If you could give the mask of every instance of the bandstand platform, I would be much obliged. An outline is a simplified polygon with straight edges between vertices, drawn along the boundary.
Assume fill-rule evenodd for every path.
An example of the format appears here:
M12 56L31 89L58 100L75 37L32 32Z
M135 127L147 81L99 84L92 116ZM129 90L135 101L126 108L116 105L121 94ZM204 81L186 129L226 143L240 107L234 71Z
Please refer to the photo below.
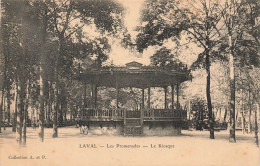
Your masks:
M180 134L183 123L185 123L187 119L187 111L181 108L179 102L179 88L181 83L190 79L189 71L187 69L169 70L154 66L144 66L140 63L136 62L131 62L122 67L102 67L98 69L79 70L77 78L85 85L84 94L84 102L85 108L80 111L77 118L77 122L83 132L88 131L88 133L100 135L113 135L136 136L167 136ZM118 98L121 88L126 88L129 87L140 88L142 91L142 102L139 110L130 110L119 108L119 98ZM98 87L104 87L115 88L116 94L116 108L112 109L100 109L97 105L97 95ZM159 87L164 88L164 109L156 109L151 107L150 97L152 87ZM86 85L89 84L91 88L91 93L89 97L92 103L87 106L86 101L87 98L86 93ZM167 97L167 93L170 89L171 95L171 99L170 108L168 108ZM147 98L147 103L145 103L145 95ZM147 91L146 95L145 90Z

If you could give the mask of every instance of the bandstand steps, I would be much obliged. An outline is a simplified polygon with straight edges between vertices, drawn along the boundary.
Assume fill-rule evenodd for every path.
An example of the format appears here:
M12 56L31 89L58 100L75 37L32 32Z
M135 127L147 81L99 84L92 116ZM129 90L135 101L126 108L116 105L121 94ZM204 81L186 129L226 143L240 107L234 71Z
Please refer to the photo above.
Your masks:
M143 129L142 122L141 118L126 118L124 121L124 136L139 136L143 134Z

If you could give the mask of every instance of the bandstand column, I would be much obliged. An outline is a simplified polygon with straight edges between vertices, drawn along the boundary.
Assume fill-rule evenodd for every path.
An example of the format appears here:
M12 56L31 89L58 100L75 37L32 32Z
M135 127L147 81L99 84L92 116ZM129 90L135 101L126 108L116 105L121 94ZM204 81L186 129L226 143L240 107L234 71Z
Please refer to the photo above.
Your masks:
M141 111L140 117L141 121L141 126L143 124L144 110L144 88L142 88L142 98Z
M168 108L167 99L167 87L168 86L164 87L164 91L165 95L164 94L165 98L165 105L164 109L167 109Z
M95 83L94 88L94 107L96 110L97 106L97 85Z
M179 109L179 85L178 83L176 87L177 99L177 109Z
M173 111L174 107L174 85L171 85L171 108Z
M143 111L144 107L144 88L142 88L142 103L141 108Z
M148 89L148 96L147 105L148 109L152 108L150 106L150 92L151 88L149 86Z
M116 77L116 108L119 108L119 99L118 101L119 95L119 90L118 81L118 77Z
M91 84L91 103L90 104L91 108L94 108L93 104L94 106L94 89L93 91L94 86L92 82Z
M84 89L83 98L83 102L84 108L87 108L87 103L86 94L87 96L86 91L86 82L84 80L83 84L84 82Z

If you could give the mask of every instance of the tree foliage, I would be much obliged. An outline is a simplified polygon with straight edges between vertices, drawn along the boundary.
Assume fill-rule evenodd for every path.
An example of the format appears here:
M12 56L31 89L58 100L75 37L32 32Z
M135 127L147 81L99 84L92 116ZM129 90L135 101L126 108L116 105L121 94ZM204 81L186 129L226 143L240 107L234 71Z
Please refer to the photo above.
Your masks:
M42 126L46 123L52 122L58 118L61 126L66 119L66 114L82 108L82 93L77 93L78 90L82 92L83 87L73 81L74 76L78 71L79 63L86 68L95 67L101 67L103 62L107 60L111 48L110 43L111 38L115 37L119 38L121 32L126 31L123 24L124 10L123 6L117 2L112 0L101 1L87 0L76 1L72 0L44 1L35 1L31 0L19 1L5 0L1 2L2 17L1 24L1 33L2 35L1 42L4 52L1 52L1 58L5 56L8 61L1 61L1 66L3 65L6 72L4 72L9 78L5 77L2 91L3 97L11 98L14 93L18 93L20 95L18 100L20 120L20 136L22 138L21 127L27 125L22 124L26 119L28 110L40 109L40 116L44 118L44 114L47 118L40 121ZM10 95L3 94L5 89L9 89ZM86 29L91 29L94 31L89 33ZM24 137L26 137L26 128L24 128ZM35 113L29 112L34 117ZM19 89L15 88L18 83ZM41 132L43 139L43 129ZM59 117L55 118L56 114Z

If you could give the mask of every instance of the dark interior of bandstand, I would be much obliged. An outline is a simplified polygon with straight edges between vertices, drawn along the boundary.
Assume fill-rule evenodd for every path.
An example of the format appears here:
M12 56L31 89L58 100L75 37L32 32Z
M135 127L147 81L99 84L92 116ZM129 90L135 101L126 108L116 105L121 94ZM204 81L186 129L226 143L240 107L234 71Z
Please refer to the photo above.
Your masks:
M181 108L179 102L179 87L182 82L189 80L189 72L170 70L163 68L152 66L144 66L140 63L136 62L131 62L122 67L102 67L98 69L80 70L77 78L84 84L84 109L80 111L78 121L82 124L89 125L90 122L100 124L103 122L122 122L124 126L125 130L124 134L141 134L143 124L147 123L151 124L158 123L165 125L171 123L178 124L179 128L183 122L187 120L187 111ZM140 88L142 93L142 100L140 109L136 110L130 110L119 108L119 94L121 88L130 88ZM97 99L98 87L115 88L116 94L116 109L99 109L97 106ZM151 108L150 99L151 88L156 87L164 88L164 109L157 109ZM86 104L87 99L86 88L89 84L91 88L91 95L89 96L91 104ZM167 92L170 91L171 97L170 109L168 108L167 97ZM147 102L145 108L145 89L147 93ZM173 99L176 98L176 101Z

